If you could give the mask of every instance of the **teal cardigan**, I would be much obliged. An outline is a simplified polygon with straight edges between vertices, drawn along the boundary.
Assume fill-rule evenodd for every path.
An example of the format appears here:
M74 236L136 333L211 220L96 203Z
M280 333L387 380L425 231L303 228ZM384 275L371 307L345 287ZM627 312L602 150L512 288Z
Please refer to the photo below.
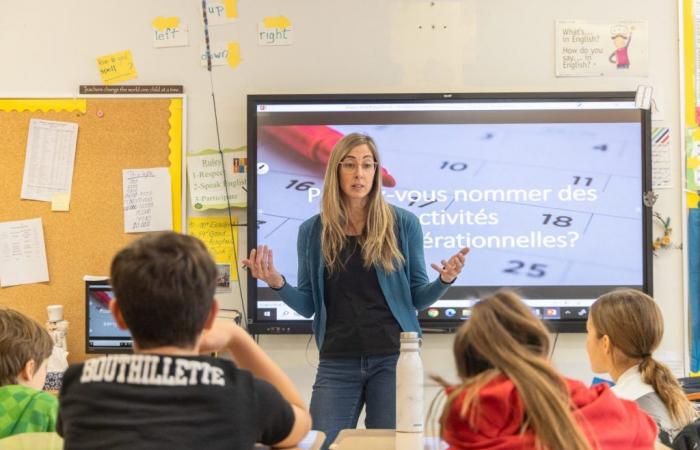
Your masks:
M422 229L418 218L408 211L393 206L396 220L396 228L399 247L405 259L405 263L397 270L388 273L379 265L375 265L378 281L389 308L403 331L413 331L421 333L416 311L427 308L442 296L450 285L443 283L439 276L435 281L430 282L425 270ZM305 221L300 227L297 240L298 259L298 287L293 287L287 283L277 292L283 301L298 313L305 317L313 316L313 328L318 348L322 348L326 326L326 309L324 301L324 272L325 266L321 250L321 225L320 214Z

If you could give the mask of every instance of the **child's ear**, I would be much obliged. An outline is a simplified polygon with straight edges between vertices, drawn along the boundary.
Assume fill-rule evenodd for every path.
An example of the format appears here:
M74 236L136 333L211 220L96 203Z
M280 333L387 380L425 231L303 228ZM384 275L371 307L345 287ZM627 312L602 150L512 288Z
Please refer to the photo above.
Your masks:
M612 349L612 347L609 336L608 335L604 335L601 339L602 339L602 347L605 354L607 354L611 353Z
M25 364L18 375L17 380L20 384L22 383L29 382L33 379L36 369L36 365L34 360L30 358Z
M117 298L111 300L109 304L109 308L116 322L118 327L123 330L128 330L128 327L119 308Z
M219 309L219 305L218 300L214 299L212 303L212 305L204 325L204 330L211 329L216 318Z

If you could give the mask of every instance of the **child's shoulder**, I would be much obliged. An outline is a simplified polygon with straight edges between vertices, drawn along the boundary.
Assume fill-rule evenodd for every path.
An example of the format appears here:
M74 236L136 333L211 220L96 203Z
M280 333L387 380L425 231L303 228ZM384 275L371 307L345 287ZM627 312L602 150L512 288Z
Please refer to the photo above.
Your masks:
M57 398L52 394L19 384L0 386L0 404L6 407L9 405L24 405L23 407L29 407L33 409L38 409L51 410L57 408L58 404Z

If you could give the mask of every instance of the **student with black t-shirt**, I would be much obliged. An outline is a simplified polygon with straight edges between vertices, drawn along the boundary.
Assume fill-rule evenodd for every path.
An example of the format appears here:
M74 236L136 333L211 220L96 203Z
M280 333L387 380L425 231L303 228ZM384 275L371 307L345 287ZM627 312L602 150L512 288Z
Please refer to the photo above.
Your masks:
M243 329L230 322L215 321L218 306L214 297L217 275L216 266L204 245L195 238L170 232L148 235L122 249L112 261L111 277L116 299L109 304L119 327L130 330L133 337L135 354L111 355L95 358L69 368L64 375L57 430L64 437L65 449L251 449L256 442L277 446L293 446L303 438L310 428L310 416L292 382ZM218 350L229 351L235 362L199 355Z
M250 258L243 261L253 277L259 278L275 289L286 304L305 317L314 315L313 330L321 354L310 406L315 428L327 434L325 446L329 445L341 429L355 428L362 408L366 407L366 428L395 428L395 371L399 350L400 331L420 331L416 311L427 308L443 295L462 269L468 249L462 249L440 265L431 264L440 276L431 283L425 271L422 230L418 218L410 212L385 203L382 192L382 169L376 145L369 136L353 132L341 139L332 150L325 175L320 214L309 219L300 226L298 238L298 287L290 286L274 266L271 250L265 244L251 250Z

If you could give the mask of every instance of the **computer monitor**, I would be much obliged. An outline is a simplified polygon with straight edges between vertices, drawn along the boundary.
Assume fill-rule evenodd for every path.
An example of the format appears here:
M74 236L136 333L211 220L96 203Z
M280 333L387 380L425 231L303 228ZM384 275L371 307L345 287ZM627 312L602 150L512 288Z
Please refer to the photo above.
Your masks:
M86 334L85 353L97 353L102 354L132 352L132 339L129 331L120 329L117 324L109 309L109 302L115 298L109 281L86 281Z
M300 224L319 212L325 166L334 143L350 132L370 134L379 146L383 166L382 191L387 202L415 213L422 225L426 272L432 280L438 276L429 264L438 263L464 246L472 248L465 269L441 299L417 316L425 329L451 330L469 318L477 300L503 286L518 291L532 308L554 331L584 332L590 306L599 295L621 286L652 292L651 209L643 204L644 193L650 190L651 113L635 105L635 92L555 92L551 93L248 95L248 163L255 169L248 172L248 225L248 247L265 244L273 249L275 266L292 286L297 285L298 257L297 237ZM258 333L310 333L311 321L289 308L265 282L248 277L249 330Z

